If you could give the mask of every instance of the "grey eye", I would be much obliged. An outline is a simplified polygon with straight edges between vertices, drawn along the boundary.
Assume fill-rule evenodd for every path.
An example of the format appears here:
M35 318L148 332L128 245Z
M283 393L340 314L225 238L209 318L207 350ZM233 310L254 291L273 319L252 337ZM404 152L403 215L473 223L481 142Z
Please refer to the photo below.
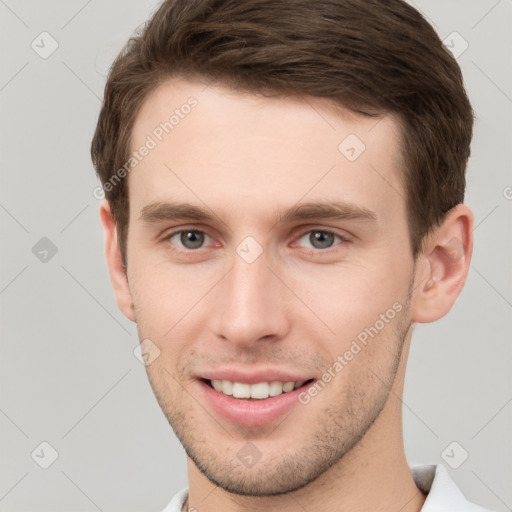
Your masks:
M333 246L336 239L341 240L341 237L332 232L320 230L315 230L307 233L300 238L301 245L305 244L316 249L327 249Z
M192 250L197 249L202 247L205 241L206 236L205 233L198 231L186 230L174 234L170 239L172 243L177 243L177 240L179 240L179 244L181 244L184 248Z
M310 232L310 239L311 243L315 248L322 249L328 248L332 246L334 242L334 235L335 234L321 231Z

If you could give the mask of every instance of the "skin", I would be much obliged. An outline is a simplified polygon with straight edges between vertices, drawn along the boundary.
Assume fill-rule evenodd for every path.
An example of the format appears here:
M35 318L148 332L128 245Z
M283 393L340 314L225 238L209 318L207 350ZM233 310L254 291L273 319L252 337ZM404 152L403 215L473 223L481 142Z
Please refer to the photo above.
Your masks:
M457 205L425 242L424 251L416 260L412 259L400 166L399 122L389 114L378 121L336 108L326 99L306 97L263 97L183 78L166 81L146 99L133 127L132 150L140 147L155 127L192 95L199 103L128 175L130 213L127 249L127 271L122 265L115 223L106 200L99 210L106 235L106 255L120 311L137 324L140 340L149 339L161 350L158 358L146 370L159 404L188 454L189 508L200 512L235 511L419 511L426 497L415 486L404 454L401 409L406 362L414 323L435 321L449 312L466 279L471 256L473 215L465 205ZM205 370L231 366L244 370L259 367L279 368L319 379L365 328L370 327L398 301L402 310L306 405L296 404L287 416L262 427L240 427L217 416L200 396L196 376ZM280 222L279 214L299 204L339 201L373 212L375 219L317 218ZM140 218L146 206L160 202L187 203L208 210L212 219L168 218L150 221ZM353 163L337 149L348 134L356 134L367 148ZM235 248L248 236L255 238L263 252L252 264L240 257ZM187 249L176 232L193 229L206 233L203 247ZM253 467L244 466L236 453L250 441L262 456ZM329 248L317 248L309 235L327 230L336 233Z

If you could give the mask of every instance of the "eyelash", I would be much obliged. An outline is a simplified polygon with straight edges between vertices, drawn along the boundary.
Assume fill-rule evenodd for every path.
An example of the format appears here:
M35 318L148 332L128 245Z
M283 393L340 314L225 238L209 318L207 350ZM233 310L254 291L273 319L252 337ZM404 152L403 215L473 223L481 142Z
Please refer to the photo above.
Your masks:
M308 248L304 247L302 248L311 253L320 254L329 252L342 243L351 242L348 238L332 230L326 229L309 229L296 237L296 241L300 240L306 235L317 232L329 235L333 235L334 237L340 239L338 243L325 249ZM175 231L165 236L164 241L170 242L174 236L191 232L205 235L206 237L213 238L204 231L196 229L180 229L182 230ZM206 247L201 247L197 249L178 248L177 251L185 253L195 253Z

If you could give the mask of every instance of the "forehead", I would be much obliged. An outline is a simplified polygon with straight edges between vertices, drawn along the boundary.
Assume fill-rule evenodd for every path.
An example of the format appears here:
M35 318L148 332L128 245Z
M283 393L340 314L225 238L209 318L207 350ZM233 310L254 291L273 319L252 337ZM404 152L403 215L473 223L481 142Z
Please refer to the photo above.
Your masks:
M390 115L373 118L352 113L325 99L305 96L265 96L240 92L218 85L208 85L195 80L173 79L163 83L145 99L134 124L131 141L131 152L139 152L145 146L150 148L129 174L130 204L140 209L150 202L176 199L215 204L222 198L234 205L238 201L249 214L251 205L257 208L263 200L272 205L295 203L306 197L311 200L321 197L329 200L346 199L372 209L386 209L390 202L404 202L398 120Z

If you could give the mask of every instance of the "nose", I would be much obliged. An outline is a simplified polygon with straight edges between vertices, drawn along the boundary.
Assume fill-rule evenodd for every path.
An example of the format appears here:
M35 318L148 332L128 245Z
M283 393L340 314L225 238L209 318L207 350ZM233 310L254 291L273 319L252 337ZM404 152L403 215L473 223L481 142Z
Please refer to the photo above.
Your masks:
M259 258L249 263L237 254L234 255L232 268L220 284L216 293L212 322L216 336L235 345L248 348L261 340L274 341L284 338L289 331L290 325L288 297L282 283L276 277L276 269L269 269L269 261L264 252Z

